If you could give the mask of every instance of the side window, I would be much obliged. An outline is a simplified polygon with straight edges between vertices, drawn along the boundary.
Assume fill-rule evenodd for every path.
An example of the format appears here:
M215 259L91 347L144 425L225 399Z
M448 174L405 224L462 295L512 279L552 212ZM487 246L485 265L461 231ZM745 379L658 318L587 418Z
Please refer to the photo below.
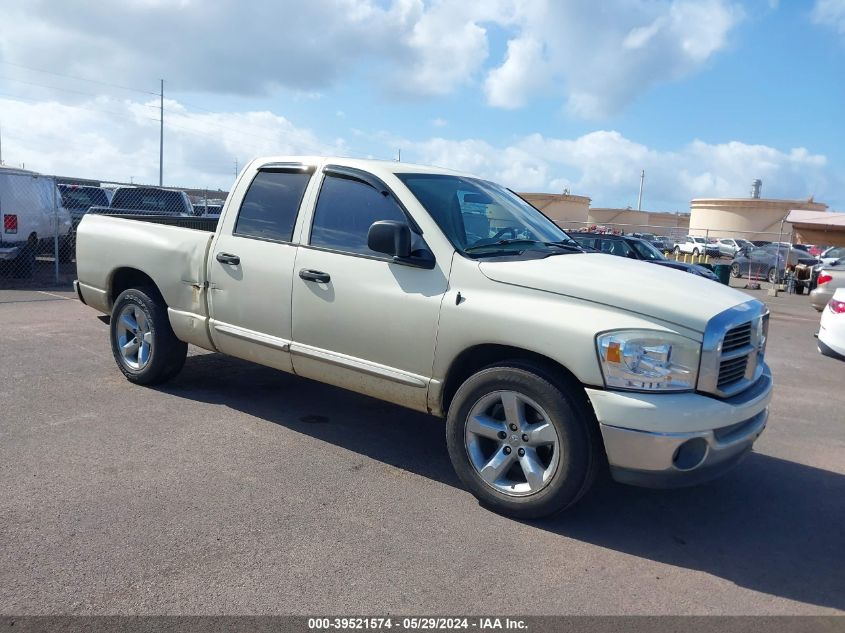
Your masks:
M408 222L402 210L391 196L385 195L368 184L358 180L326 174L315 209L310 241L310 245L348 252L371 255L378 254L367 247L367 236L370 226L375 222L381 220Z
M260 171L251 183L242 203L233 234L240 236L289 242L292 238L293 229L304 192L312 174L305 172L266 172Z

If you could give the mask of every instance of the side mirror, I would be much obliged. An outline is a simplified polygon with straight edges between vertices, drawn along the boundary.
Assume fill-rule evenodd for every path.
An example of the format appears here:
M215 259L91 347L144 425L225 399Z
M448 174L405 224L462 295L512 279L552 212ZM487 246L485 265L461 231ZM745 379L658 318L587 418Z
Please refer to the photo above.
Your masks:
M400 258L409 258L411 254L411 235L409 227L402 222L385 220L373 223L368 230L368 247L373 251Z

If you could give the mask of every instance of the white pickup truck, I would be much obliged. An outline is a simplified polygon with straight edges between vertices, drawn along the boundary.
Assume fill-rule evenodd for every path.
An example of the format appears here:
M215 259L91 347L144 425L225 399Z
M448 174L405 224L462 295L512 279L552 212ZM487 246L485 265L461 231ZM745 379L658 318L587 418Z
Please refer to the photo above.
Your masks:
M519 518L541 517L571 506L589 489L598 470L608 467L617 481L645 486L676 486L696 483L720 474L746 454L766 425L773 380L764 359L769 314L762 303L705 279L642 262L583 251L567 234L517 195L491 182L451 171L402 163L314 157L278 157L253 160L240 174L214 231L177 226L179 219L122 218L87 214L79 226L77 294L82 302L110 316L111 345L118 367L132 383L152 385L175 377L184 365L188 344L242 358L446 418L447 445L452 462L463 483L487 507Z

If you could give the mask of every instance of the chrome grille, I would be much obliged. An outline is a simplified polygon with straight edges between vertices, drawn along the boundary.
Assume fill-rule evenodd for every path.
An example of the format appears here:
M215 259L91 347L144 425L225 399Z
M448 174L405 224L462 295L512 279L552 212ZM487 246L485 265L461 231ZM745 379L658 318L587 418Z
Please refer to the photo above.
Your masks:
M726 333L723 341L722 350L722 354L741 348L750 344L752 336L752 324L750 322L733 328Z
M720 364L717 386L721 389L736 381L743 379L748 365L748 355L722 361Z
M763 346L767 321L767 315L764 304L754 299L716 315L708 322L704 335L698 382L698 390L724 398L731 397L745 390L755 383L762 374L765 368L763 361ZM762 319L763 331L758 327Z

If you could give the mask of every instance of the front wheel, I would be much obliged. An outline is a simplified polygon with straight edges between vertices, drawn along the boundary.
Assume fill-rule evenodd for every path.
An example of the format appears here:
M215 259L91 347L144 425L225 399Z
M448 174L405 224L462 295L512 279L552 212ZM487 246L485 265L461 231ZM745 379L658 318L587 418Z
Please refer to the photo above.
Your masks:
M698 257L699 253L699 251L696 247L694 250L693 248L692 255L694 257Z
M538 368L531 365L514 362L506 365L487 368L470 377L458 390L449 408L447 420L447 442L451 461L460 479L484 506L502 514L524 519L538 518L556 513L574 505L592 486L601 458L601 451L595 419L576 390L557 386Z
M773 267L769 269L767 276L767 280L768 282L773 284L777 283L778 279L777 270Z
M740 268L738 264L735 263L731 265L730 272L731 276L735 278L739 278L741 274Z
M169 321L166 306L154 289L128 289L120 294L114 304L110 322L110 335L113 354L119 368L130 382L143 385L151 385L164 382L176 376L184 364L187 353L187 344L176 338Z

